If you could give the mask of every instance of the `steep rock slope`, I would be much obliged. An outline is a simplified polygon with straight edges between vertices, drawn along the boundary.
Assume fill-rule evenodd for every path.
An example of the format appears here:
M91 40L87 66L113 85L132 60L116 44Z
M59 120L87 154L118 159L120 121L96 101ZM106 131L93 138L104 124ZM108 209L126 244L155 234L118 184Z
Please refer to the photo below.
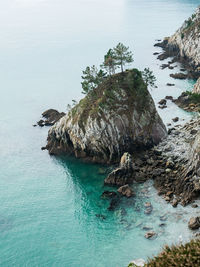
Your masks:
M94 162L111 163L119 161L124 152L133 152L138 149L146 148L158 143L166 136L166 129L156 110L153 100L142 78L141 72L135 69L122 73L116 74L110 77L106 78L104 82L91 92L84 98L65 116L58 121L55 125L50 128L48 135L48 141L47 148L50 154L58 155L65 153L70 153L79 158L84 158Z
M166 49L185 60L192 66L197 73L200 73L200 19L200 7L198 7L195 12L189 19L185 21L181 27L170 38L166 39Z
M199 78L196 83L194 87L192 92L198 94L200 94L200 78Z

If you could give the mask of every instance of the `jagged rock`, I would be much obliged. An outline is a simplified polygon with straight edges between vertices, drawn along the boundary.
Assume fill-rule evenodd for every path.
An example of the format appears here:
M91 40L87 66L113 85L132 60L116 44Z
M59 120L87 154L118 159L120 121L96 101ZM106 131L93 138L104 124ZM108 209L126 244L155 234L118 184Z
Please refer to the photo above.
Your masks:
M165 105L163 105L158 107L161 109L164 109L168 107Z
M178 122L180 120L178 119L180 118L176 117L172 119L174 123L175 122Z
M127 171L127 170L123 168L118 168L114 170L113 170L104 181L105 186L106 185L117 186L122 186L127 184L131 184L133 181L132 177L129 172L128 174Z
M188 225L188 226L191 230L195 230L200 228L200 217L193 217L189 220Z
M193 93L200 94L200 77L197 81L197 82L194 87L192 91Z
M197 208L199 206L196 204L192 204L192 206L191 204L192 208Z
M132 197L133 195L134 197L134 192L133 191L129 185L123 185L125 186L121 186L117 191L119 191L117 192L124 196L128 198Z
M137 150L151 147L154 144L159 143L162 139L166 137L166 129L157 112L152 98L147 89L142 78L141 74L138 70L134 69L107 78L95 89L93 93L90 93L83 99L66 115L58 121L55 125L50 128L48 135L48 142L47 147L50 154L55 155L70 153L74 154L77 158L84 158L94 162L110 163L119 162L121 156L125 151L132 153Z
M187 79L187 75L183 73L176 73L174 74L170 74L170 78L171 77L175 79L179 79L184 80L182 79Z
M65 112L61 112L61 113L54 109L50 109L46 110L46 111L42 113L42 115L44 119L43 121L43 119L37 122L37 123L40 127L47 126L51 126L53 125L60 119L67 114L63 113Z
M161 105L166 105L167 102L166 99L162 99L157 103Z
M44 120L40 120L36 123L41 127L42 127L46 124L44 124Z
M121 158L120 163L120 168L124 168L128 170L131 170L133 167L133 161L132 157L129 153L125 152Z
M104 183L106 185L122 186L127 184L131 184L133 181L133 169L132 158L130 154L126 152L123 155L121 158L120 162L120 166L116 169L111 172L105 180Z
M178 200L177 199L173 199L172 204L173 207L177 207L178 203Z
M193 128L190 132L190 134L194 135L198 133L198 130L194 129Z
M170 37L164 39L164 41L155 45L164 48L164 53L159 56L160 59L173 56L176 58L174 59L182 62L185 66L188 71L189 77L194 78L199 78L200 74L200 68L199 70L200 60L200 44L199 40L200 28L200 7L198 7L193 15L187 20L183 24L175 33L175 34ZM200 80L193 90L195 93L199 91ZM185 78L184 74L180 74L179 78ZM185 71L185 69L181 69L181 71Z

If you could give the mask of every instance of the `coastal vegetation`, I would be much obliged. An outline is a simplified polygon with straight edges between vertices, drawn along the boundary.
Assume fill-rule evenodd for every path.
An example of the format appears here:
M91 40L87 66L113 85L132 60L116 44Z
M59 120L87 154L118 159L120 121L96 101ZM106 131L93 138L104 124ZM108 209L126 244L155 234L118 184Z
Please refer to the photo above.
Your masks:
M93 92L93 94L97 93L97 90L95 90L106 78L110 78L113 76L112 82L113 81L115 81L116 76L114 76L114 75L119 67L121 71L121 73L124 73L124 67L128 64L132 63L134 61L133 58L133 54L130 50L129 52L129 47L127 47L123 44L122 43L118 43L113 49L109 49L107 53L104 56L104 60L99 69L94 65L90 67L91 66L87 66L85 70L83 72L81 86L82 84L82 93L87 95L88 93ZM146 86L151 86L151 87L155 86L155 83L156 79L152 72L149 68L145 68L144 71L141 72L143 80Z
M166 246L161 253L153 258L148 260L146 264L143 266L148 267L165 267L169 266L178 267L182 266L185 267L199 267L200 265L200 239L195 239L197 240L192 240L189 242L183 245L183 244L175 246L175 245L170 247ZM128 267L138 267L134 263L130 263Z
M142 72L135 68L123 70L125 66L133 61L133 53L123 44L119 43L115 48L109 49L105 56L102 64L99 69L95 66L87 66L82 75L82 87L85 97L78 102L80 103L74 103L66 116L52 127L49 132L47 148L51 154L72 153L77 157L86 158L96 162L110 163L115 162L119 162L120 158L125 151L131 153L139 148L144 149L160 142L160 140L166 136L166 129L156 110L153 100L148 90L148 86L154 86L155 78L152 71L147 68ZM116 72L117 68L120 68L121 72Z

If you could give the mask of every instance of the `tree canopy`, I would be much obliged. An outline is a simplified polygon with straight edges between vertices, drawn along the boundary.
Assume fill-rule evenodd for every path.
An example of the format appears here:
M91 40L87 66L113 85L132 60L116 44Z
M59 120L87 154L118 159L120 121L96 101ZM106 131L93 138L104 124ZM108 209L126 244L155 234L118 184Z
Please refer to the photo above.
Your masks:
M142 76L145 83L147 87L155 87L156 78L153 73L154 72L149 69L150 68L145 68L143 72L142 70Z
M120 67L121 67L121 68L122 73L124 69L122 68L127 64L133 62L133 54L130 50L129 52L129 47L127 47L121 43L117 43L119 44L114 48L114 51L113 56L116 62L116 65Z

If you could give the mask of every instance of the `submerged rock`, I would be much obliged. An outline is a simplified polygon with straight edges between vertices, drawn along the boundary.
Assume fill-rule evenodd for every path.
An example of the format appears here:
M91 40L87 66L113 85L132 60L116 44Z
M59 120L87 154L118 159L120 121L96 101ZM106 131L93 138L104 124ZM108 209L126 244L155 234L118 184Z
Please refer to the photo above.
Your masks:
M49 131L47 148L52 155L58 155L64 153L71 153L80 158L85 158L91 161L96 162L108 163L119 162L121 155L126 151L131 153L139 149L147 148L160 142L167 135L165 127L156 110L154 102L145 85L140 72L135 69L122 73L116 74L111 77L107 77L103 83L97 88L83 99L66 115L57 122Z
M112 198L117 196L117 193L113 191L104 191L101 196L101 198L106 199Z
M146 239L151 239L156 237L156 233L154 231L150 231L146 233L145 236Z

